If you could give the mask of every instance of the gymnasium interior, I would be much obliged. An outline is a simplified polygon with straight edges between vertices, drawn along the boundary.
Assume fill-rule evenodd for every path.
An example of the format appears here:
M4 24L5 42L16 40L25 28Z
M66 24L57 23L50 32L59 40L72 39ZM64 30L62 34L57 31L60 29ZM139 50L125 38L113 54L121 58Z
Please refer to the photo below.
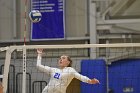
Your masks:
M37 58L37 48L43 48L42 64L52 67L58 67L57 61L61 55L66 55L70 56L73 61L72 66L77 72L90 78L97 78L100 82L100 84L91 85L74 78L68 87L66 93L140 93L140 26L140 0L0 0L0 65L0 79L1 83L0 93L41 93L44 88L49 83L50 77L45 73L38 70L36 66ZM40 20L36 22L29 17L35 17L30 15L32 10L37 10L41 13Z

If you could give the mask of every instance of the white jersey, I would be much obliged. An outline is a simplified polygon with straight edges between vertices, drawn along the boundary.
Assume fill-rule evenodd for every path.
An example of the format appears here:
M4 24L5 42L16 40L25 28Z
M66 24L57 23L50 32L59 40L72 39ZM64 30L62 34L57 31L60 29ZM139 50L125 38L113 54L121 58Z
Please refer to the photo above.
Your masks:
M38 56L37 59L37 66L39 70L44 72L48 74L50 74L51 77L49 82L47 86L44 88L42 93L66 93L66 89L68 85L69 85L73 78L76 78L83 82L86 82L87 84L88 80L91 80L87 77L82 75L75 71L75 69L71 67L66 67L62 69L54 68L47 66L41 65L41 56Z

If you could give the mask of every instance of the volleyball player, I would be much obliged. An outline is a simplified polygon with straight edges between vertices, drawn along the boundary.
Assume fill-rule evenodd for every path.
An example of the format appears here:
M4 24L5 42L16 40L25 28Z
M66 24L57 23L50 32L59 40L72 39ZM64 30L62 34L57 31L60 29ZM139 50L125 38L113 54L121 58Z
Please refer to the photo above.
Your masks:
M89 78L78 73L75 69L71 67L72 63L72 61L70 57L65 55L61 56L58 62L58 64L59 68L55 68L47 66L42 65L41 62L43 49L37 49L38 56L37 57L37 67L39 70L44 72L50 75L50 77L51 77L49 82L47 86L43 89L42 93L66 93L66 90L68 86L74 77L75 78L76 78L83 82L91 84L98 84L99 82L99 80L95 79L96 78L90 79Z

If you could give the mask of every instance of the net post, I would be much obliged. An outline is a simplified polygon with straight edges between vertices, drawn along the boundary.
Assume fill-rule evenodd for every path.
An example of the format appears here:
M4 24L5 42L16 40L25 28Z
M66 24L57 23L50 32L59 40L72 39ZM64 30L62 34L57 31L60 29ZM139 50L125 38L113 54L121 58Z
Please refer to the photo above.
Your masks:
M27 48L23 47L23 74L22 87L22 93L26 93L26 49Z
M3 93L6 93L7 89L8 76L10 63L11 57L11 53L14 52L9 49L7 49L6 53L6 57L4 67L4 71L2 83L3 87Z
M89 24L90 22L89 26L90 40L90 44L96 44L97 43L97 39L96 32L97 34L96 27L96 15L95 17L96 13L96 3L91 0L88 0L89 8L89 15L88 13L89 19ZM96 51L96 47L92 48L90 48L90 58L95 59L97 56L96 52L94 51ZM91 25L90 26L90 24L91 24Z

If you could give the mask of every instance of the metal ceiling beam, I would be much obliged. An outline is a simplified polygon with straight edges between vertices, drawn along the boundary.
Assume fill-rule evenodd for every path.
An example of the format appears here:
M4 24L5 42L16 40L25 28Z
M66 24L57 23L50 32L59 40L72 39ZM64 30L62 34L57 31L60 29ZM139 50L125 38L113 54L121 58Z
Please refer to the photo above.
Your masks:
M117 2L116 3L112 8L110 12L110 14L111 16L120 15L132 5L136 0L121 0Z
M97 24L99 25L104 24L120 24L131 23L129 24L134 23L140 23L140 19L116 19L106 20L102 19L104 20L97 20Z

